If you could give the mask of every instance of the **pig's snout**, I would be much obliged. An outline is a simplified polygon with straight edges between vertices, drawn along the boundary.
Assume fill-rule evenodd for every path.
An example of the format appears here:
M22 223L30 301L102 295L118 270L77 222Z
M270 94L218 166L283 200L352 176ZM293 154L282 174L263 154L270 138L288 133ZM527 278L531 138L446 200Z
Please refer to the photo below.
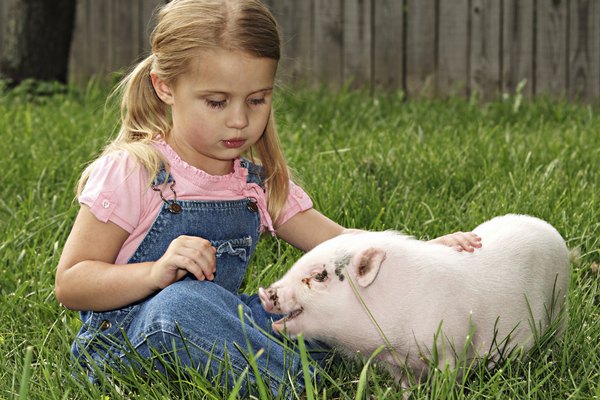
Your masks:
M276 313L279 306L279 301L277 291L278 290L271 287L265 290L265 289L261 287L258 293L263 307L267 312L272 313Z

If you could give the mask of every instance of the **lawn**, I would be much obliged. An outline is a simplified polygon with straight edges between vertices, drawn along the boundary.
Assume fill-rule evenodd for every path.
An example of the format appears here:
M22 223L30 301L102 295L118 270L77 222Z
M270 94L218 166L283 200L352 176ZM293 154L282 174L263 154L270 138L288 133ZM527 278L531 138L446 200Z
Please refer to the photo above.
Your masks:
M320 211L345 226L373 230L396 229L426 240L456 230L469 230L493 216L509 213L531 214L551 222L581 257L572 267L569 322L563 338L534 352L526 362L512 361L491 372L476 367L470 376L457 384L449 371L438 371L412 391L414 399L479 399L483 398L578 399L600 398L600 306L598 264L600 260L600 108L550 100L523 101L518 94L484 105L474 100L406 100L400 95L281 89L277 95L277 117L281 138L290 165ZM95 387L72 376L68 348L79 326L78 315L59 306L53 294L54 271L78 206L73 193L80 172L115 132L117 111L105 104L106 89L92 83L87 88L79 89L50 86L12 92L0 91L0 133L6 148L0 160L0 269L0 399L112 399L223 398L230 394L214 386L202 374L172 381L124 375ZM310 386L305 398L362 398L397 399L399 395L393 381L378 367L358 361L340 360L323 372L322 382ZM267 237L259 245L242 289L251 292L278 279L301 253L286 244Z

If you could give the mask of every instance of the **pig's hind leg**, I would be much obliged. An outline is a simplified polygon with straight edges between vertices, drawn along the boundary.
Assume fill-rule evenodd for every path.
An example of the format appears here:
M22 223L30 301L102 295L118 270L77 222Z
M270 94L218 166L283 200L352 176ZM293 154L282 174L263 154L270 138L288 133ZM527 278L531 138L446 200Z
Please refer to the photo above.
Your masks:
M412 393L411 388L411 382L410 377L413 376L418 384L427 373L427 368L421 365L416 368L412 368L407 363L401 362L400 355L387 352L380 357L390 375L394 380L395 385L400 387L402 391L402 398L406 400L410 398Z

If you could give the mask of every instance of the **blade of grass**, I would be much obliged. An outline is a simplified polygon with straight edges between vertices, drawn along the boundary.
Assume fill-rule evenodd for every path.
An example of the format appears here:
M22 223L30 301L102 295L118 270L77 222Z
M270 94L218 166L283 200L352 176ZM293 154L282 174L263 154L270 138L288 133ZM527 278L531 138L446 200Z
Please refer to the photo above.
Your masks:
M298 345L300 353L302 369L304 379L305 391L305 395L307 400L314 400L314 390L312 382L311 375L309 371L309 364L306 347L303 335L298 335Z
M385 350L385 346L381 346L376 350L375 350L365 363L361 371L358 383L355 399L360 400L364 399L363 394L368 383L367 381L367 377L369 369L371 363L378 354Z
M30 385L30 381L32 370L32 368L33 346L28 346L26 350L26 354L25 354L23 370L21 379L19 393L19 399L22 400L28 399L28 394Z
M256 353L254 353L252 347L248 338L246 334L246 328L244 315L242 306L240 304L238 307L238 314L246 339L246 343L248 354L247 358L250 365L254 374L255 380L255 384L257 385L259 393L261 399L267 399L267 389L265 383L262 378L260 371L256 362L256 359L262 355L265 350L261 349Z

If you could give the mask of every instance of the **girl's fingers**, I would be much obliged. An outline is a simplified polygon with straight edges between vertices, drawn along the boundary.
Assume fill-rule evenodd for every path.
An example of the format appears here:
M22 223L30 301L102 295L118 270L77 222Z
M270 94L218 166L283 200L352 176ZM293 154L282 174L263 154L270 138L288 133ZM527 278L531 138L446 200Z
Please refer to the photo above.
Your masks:
M480 248L482 246L481 242L481 238L477 235L471 232L470 233L470 242L472 246L476 248Z
M470 245L470 242L466 234L462 232L457 232L451 235L452 240L456 243L459 248L468 252L473 252L474 248Z
M202 280L206 279L210 280L214 280L214 274L216 271L216 250L211 245L210 248L199 249L194 247L184 247L179 249L179 256L181 257L177 266L185 269L196 276L197 279Z
M473 252L477 248L481 248L481 239L475 234L471 232L465 233L459 232L454 234L454 238L462 249L468 252Z
M162 288L184 277L187 273L191 273L199 280L212 280L216 271L216 249L206 240L198 237L184 236L180 236L172 241L164 255L156 262L153 274L159 288Z
M477 235L471 232L456 232L451 234L445 235L437 239L434 239L434 241L445 245L453 248L458 251L462 251L473 252L477 248L481 248L481 238Z

